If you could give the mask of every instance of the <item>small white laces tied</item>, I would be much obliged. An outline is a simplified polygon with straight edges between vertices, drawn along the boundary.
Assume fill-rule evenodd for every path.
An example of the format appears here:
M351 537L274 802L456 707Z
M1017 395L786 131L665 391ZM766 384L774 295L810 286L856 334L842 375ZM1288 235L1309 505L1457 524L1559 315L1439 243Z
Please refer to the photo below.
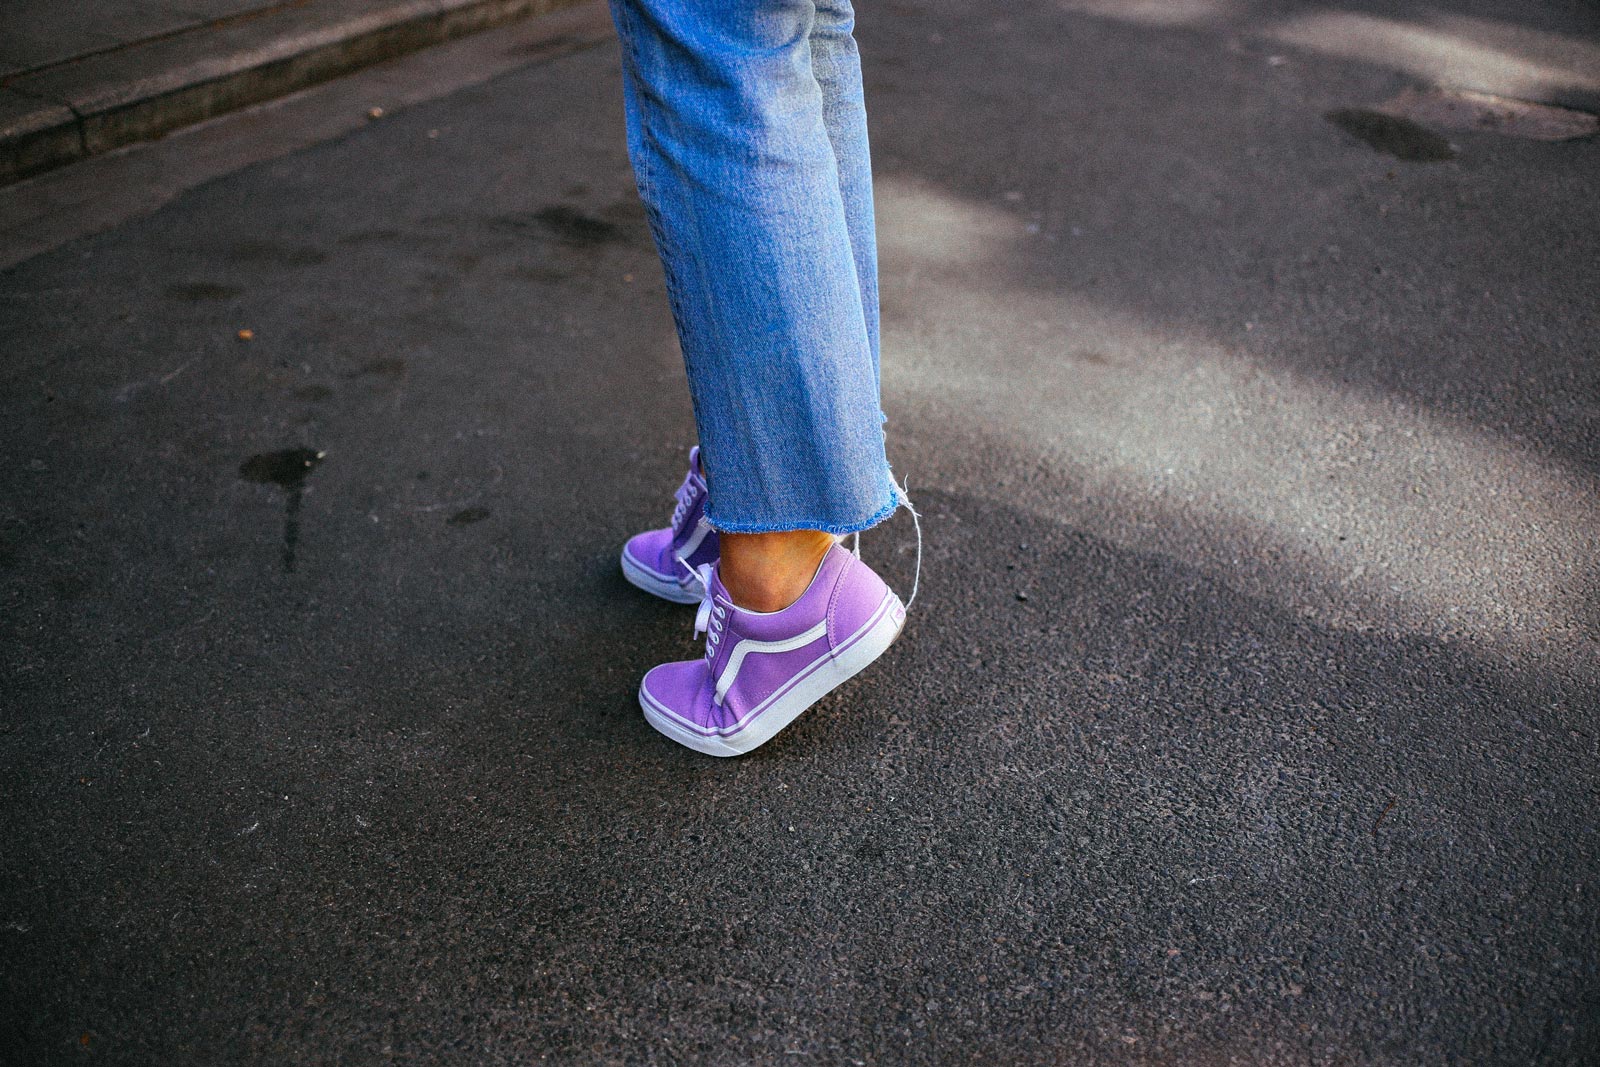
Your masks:
M706 644L705 655L708 665L714 662L722 637L727 613L727 609L716 603L712 590L712 563L700 565L696 572L703 586L704 590L695 620L695 635L706 634ZM720 684L713 700L716 705L722 705L725 693Z
M675 534L681 532L682 524L698 497L703 494L705 483L691 470L674 494L676 503L671 522L671 527Z
M674 557L675 561L689 574L690 578L698 580L700 576L695 567L689 563L686 557L680 554L675 552Z
M703 590L695 621L695 637L708 632L716 607L712 593L711 576L713 564L705 563L696 568L695 572L702 584Z

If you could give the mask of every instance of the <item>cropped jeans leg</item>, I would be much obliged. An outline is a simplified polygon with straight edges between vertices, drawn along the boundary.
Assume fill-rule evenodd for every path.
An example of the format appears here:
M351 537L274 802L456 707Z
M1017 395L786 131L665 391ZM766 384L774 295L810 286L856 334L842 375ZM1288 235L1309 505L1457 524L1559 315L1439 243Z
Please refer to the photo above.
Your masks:
M821 91L824 121L838 168L840 192L850 239L876 382L879 362L879 306L874 203L864 91L858 49L853 37L854 13L849 0L817 0L817 15L810 38L813 72Z
M610 0L622 45L629 156L663 266L710 484L707 518L715 528L733 533L817 529L843 534L864 529L887 517L903 501L886 464L879 393L877 288L869 154L852 12L846 0Z

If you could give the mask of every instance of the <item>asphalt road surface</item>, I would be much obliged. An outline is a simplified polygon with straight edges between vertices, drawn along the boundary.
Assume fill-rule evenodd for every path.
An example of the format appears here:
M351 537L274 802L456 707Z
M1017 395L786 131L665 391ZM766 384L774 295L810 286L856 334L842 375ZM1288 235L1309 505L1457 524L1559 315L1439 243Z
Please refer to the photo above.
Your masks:
M649 665L695 655L690 610L652 601L617 573L622 539L667 518L693 428L661 279L624 154L615 41L530 50L501 73L218 174L149 213L73 239L0 273L0 1061L9 1064L1575 1064L1600 1062L1600 569L1600 142L1424 131L1367 114L1405 88L1440 80L1594 110L1597 11L1578 2L1318 5L1216 0L984 4L898 0L860 15L878 178L891 458L924 516L923 586L902 642L755 755L719 762L676 747L646 726L634 690ZM905 590L915 556L906 515L864 537L865 556Z

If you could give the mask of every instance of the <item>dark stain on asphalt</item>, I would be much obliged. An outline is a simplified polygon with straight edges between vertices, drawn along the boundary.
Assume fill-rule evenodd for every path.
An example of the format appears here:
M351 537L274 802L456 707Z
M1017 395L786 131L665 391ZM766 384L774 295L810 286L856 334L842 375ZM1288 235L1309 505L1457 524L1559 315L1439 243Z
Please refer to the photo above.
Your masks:
M589 247L615 242L621 238L616 224L585 213L566 205L554 205L540 210L533 215L534 220L548 233L562 244L577 247Z
M306 401L319 402L332 398L333 390L327 386L319 384L311 384L297 388L294 392L295 398Z
M296 267L322 264L326 259L326 255L318 249L306 246L286 245L268 241L247 239L233 244L227 252L230 259L240 262L258 263L275 266Z
M1367 109L1337 109L1325 113L1325 119L1374 149L1405 161L1418 162L1441 162L1456 158L1456 154L1447 140L1412 121Z
M344 377L348 380L370 377L381 377L397 380L405 376L407 365L404 360L396 358L370 360L355 370L346 373Z
M481 507L471 507L459 511L448 518L447 523L451 525L466 525L476 523L488 518L491 514L491 510Z
M250 457L241 464L239 475L243 480L264 484L272 484L287 491L297 491L303 488L306 477L321 459L323 454L312 449L298 448L260 454Z
M239 287L208 282L173 283L165 288L165 294L168 298L191 303L232 299L242 294L244 290Z
M256 483L275 485L285 493L285 522L281 560L283 572L288 573L294 572L300 531L299 513L306 478L325 455L315 450L299 448L255 455L244 461L239 468L240 479Z

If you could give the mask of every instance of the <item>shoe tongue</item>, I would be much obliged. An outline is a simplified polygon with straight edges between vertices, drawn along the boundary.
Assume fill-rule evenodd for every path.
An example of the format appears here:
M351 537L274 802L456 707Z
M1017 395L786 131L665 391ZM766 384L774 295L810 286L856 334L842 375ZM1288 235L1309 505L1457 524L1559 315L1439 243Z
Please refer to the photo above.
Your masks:
M700 457L700 447L697 445L692 447L689 456L689 467L692 472L703 479L704 475Z

